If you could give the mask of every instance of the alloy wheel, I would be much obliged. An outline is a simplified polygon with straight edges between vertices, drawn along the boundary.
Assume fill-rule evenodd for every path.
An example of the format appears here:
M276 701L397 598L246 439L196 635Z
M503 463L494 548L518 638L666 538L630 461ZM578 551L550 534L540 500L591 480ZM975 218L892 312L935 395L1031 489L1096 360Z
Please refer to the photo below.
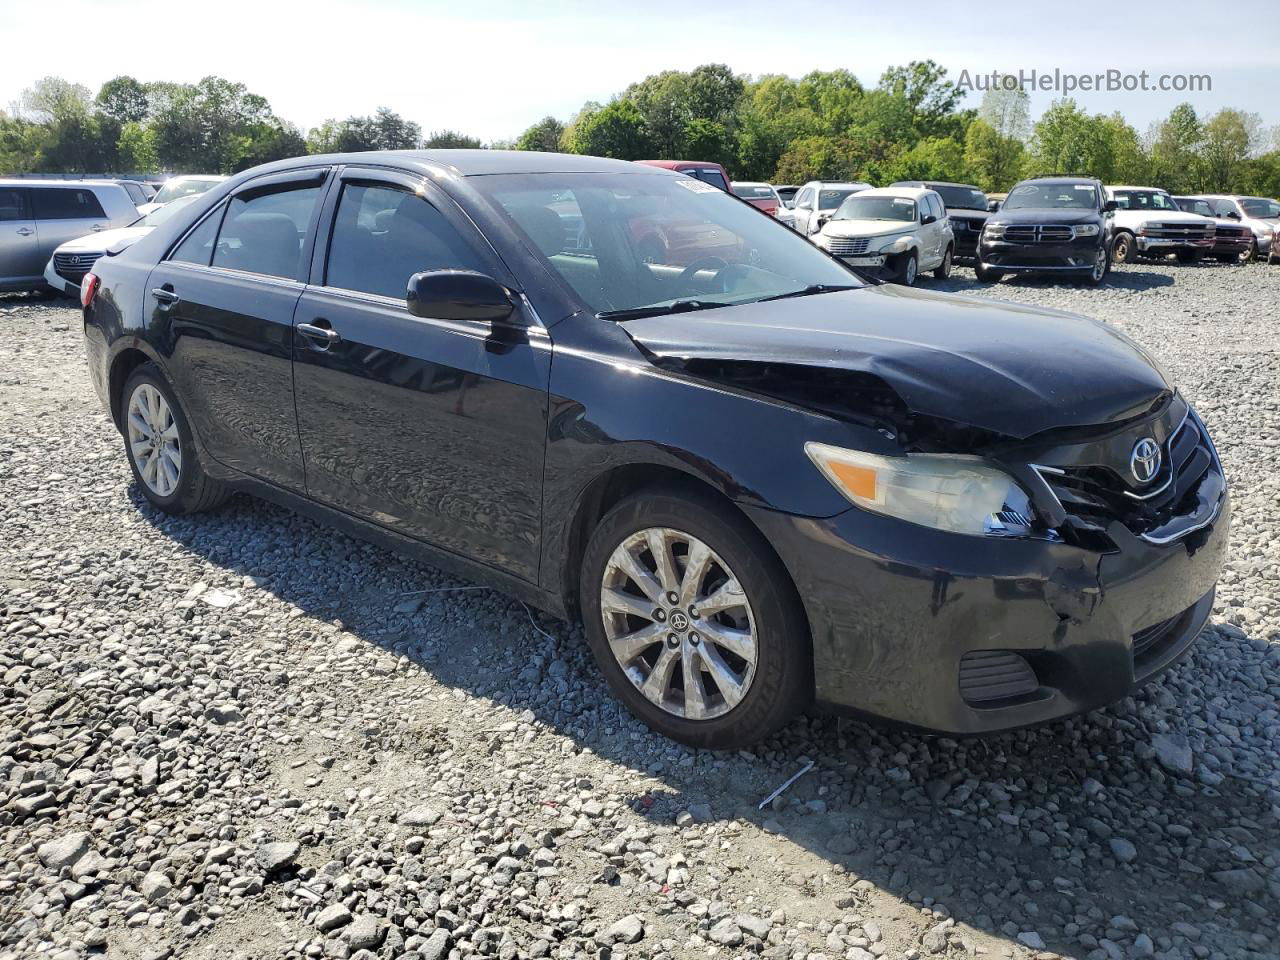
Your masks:
M912 286L916 283L918 267L917 261L914 255L909 255L905 268L903 280L905 285Z
M178 427L169 405L162 394L153 384L143 382L139 384L130 396L127 412L127 428L129 449L139 476L149 489L158 496L166 498L175 492L181 480L182 450Z
M601 588L601 613L610 650L627 678L646 699L671 715L692 720L712 719L730 711L745 698L755 675L758 653L755 622L750 603L733 571L707 544L692 535L667 527L652 527L631 534L616 547L605 566Z
M1107 254L1105 248L1101 248L1098 252L1091 272L1091 276L1094 282L1100 282L1105 274L1107 261Z

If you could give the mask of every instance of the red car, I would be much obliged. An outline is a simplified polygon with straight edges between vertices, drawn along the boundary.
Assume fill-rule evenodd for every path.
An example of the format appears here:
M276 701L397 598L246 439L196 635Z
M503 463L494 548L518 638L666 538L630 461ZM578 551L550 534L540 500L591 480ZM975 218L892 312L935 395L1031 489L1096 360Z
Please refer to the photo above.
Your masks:
M781 206L781 199L770 184L761 182L733 182L730 189L734 195L767 213L776 217Z
M730 179L724 167L718 163L701 161L651 160L643 160L634 162L680 172L711 184L726 192L730 192Z

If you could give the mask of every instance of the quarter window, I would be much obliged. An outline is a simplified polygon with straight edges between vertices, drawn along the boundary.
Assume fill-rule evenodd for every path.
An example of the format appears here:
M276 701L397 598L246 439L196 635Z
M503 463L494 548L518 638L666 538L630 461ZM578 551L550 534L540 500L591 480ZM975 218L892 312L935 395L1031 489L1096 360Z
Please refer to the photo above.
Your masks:
M234 197L229 204L213 253L212 266L299 281L303 275L301 253L320 190L317 185L268 193Z
M450 269L483 270L482 261L438 209L413 192L392 187L349 183L343 187L335 220L326 269L325 285L398 299L405 298L409 279L417 272Z
M222 214L223 208L219 207L209 215L180 243L171 256L169 260L205 266L209 265Z
M42 220L85 219L104 218L106 215L98 199L91 190L62 188L40 188L32 191L34 195L35 219Z

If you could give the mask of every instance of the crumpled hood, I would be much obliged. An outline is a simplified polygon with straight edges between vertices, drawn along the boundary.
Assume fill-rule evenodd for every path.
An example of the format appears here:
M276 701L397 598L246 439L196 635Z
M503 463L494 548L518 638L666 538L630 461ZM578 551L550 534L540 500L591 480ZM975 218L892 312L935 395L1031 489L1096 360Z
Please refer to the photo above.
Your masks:
M850 220L827 221L820 232L824 236L836 238L888 237L911 232L916 228L916 223L904 221L895 222L879 220Z
M850 370L876 376L893 388L913 413L980 428L1021 439L1055 428L1099 425L1140 415L1173 389L1154 359L1124 335L1096 321L1059 311L883 284L850 291L624 321L621 325L634 340L656 357L671 360L736 360Z
M108 250L117 248L122 242L133 242L150 232L152 227L123 227L89 234L66 242L58 246L55 252L64 253L104 253Z

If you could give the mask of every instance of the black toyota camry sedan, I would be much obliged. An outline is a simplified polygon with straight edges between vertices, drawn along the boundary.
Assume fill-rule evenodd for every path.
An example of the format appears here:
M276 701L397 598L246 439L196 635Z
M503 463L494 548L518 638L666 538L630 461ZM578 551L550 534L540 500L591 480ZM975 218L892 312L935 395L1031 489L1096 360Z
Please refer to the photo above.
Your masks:
M160 510L182 515L214 507L234 490L266 497L563 615L581 617L599 666L618 697L656 730L690 744L721 749L758 740L813 703L952 734L977 734L1055 719L1119 699L1184 655L1208 618L1227 538L1229 503L1222 468L1203 423L1147 352L1110 327L1065 313L871 284L753 206L691 177L625 162L528 152L426 151L305 157L256 168L224 182L127 250L99 261L81 289L89 369L144 496Z

